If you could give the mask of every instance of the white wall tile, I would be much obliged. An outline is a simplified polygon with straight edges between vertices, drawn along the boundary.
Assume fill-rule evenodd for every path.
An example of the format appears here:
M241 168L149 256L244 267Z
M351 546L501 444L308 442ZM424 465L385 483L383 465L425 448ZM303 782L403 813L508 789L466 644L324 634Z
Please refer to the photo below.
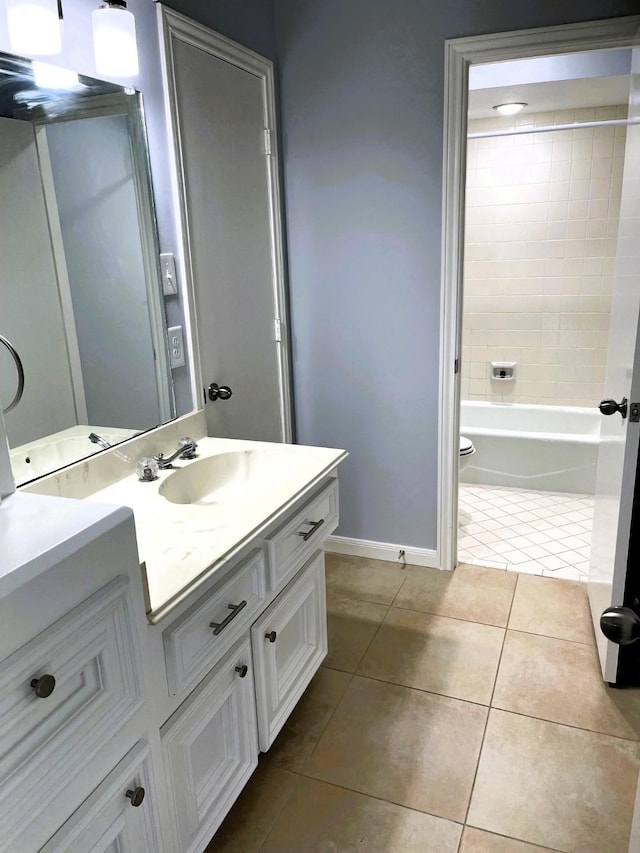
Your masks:
M625 140L624 127L584 128L470 140L468 152L463 359L461 391L465 399L592 405L603 393L612 281L615 270L615 254ZM626 115L626 106L564 111L472 122L469 130L540 126ZM517 361L516 381L503 384L490 379L491 361Z

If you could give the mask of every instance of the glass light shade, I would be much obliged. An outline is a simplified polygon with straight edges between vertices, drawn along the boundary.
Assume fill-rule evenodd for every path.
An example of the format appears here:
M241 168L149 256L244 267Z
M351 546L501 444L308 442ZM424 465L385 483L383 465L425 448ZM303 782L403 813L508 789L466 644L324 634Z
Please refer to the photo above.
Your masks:
M7 14L9 37L12 50L18 54L53 55L61 52L62 48L60 23L57 0L7 0Z
M515 102L511 103L500 104L493 107L496 111L497 110L500 114L508 116L515 115L529 104L522 102Z
M139 69L134 15L119 5L111 5L107 3L92 13L92 20L96 69L98 73L108 76L125 77L132 77L138 75Z

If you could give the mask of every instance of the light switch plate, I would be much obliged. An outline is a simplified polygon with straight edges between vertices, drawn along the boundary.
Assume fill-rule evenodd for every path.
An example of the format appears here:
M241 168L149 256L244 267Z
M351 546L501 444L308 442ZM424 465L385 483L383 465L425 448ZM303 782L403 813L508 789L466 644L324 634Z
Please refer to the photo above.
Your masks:
M183 329L181 325L168 327L169 350L170 356L170 368L175 368L185 366L185 355Z
M177 283L175 257L172 253L161 253L160 258L161 272L163 291L163 295L177 295Z

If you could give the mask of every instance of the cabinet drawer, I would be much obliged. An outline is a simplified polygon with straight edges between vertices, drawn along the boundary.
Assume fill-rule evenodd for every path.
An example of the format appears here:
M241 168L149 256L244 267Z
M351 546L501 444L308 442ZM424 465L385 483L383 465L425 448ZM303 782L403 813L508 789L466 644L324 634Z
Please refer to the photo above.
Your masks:
M161 851L158 829L158 814L154 781L150 765L148 745L141 740L124 758L53 837L45 844L40 853L122 853L136 853Z
M0 822L3 838L9 849L19 849L25 827L36 837L48 838L60 823L52 804L83 770L91 780L92 761L113 735L118 732L143 704L136 639L133 627L128 578L119 576L0 664ZM69 814L81 801L65 802ZM98 780L90 782L92 789Z
M256 685L256 695L260 750L267 751L277 735L327 653L327 636L324 557L323 552L317 552L300 573L280 594L260 618L252 625L251 633Z
M173 853L200 853L217 829L257 765L258 751L254 684L250 644L248 638L227 653L210 675L185 701L165 724L160 731L167 776L172 793L175 812L170 821L177 836L171 846Z
M266 539L270 588L275 589L290 580L299 568L300 562L317 549L322 541L337 527L339 518L338 495L338 481L334 480L313 498L291 519Z
M163 632L163 639L169 691L173 695L188 690L197 684L251 624L266 595L264 555L262 551L254 551L228 578L206 595Z

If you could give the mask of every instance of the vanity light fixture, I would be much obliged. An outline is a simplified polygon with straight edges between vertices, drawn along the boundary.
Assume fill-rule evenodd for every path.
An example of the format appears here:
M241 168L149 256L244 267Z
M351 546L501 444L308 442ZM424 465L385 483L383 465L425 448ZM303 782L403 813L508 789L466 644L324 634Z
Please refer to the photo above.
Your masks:
M15 53L20 54L52 55L60 53L62 49L61 35L62 7L62 0L7 0L7 17L9 37L11 48Z
M138 75L139 69L134 15L128 11L125 0L108 0L92 13L92 21L96 70L105 76L132 77Z
M103 4L92 13L92 23L95 61L97 73L115 77L135 77L139 72L139 66L134 15L128 11L125 0L104 0ZM7 13L8 31L11 48L15 53L25 55L52 55L62 53L61 24L63 17L63 0L7 0Z
M521 111L525 107L529 105L524 102L514 102L512 103L507 103L496 105L492 108L498 111L502 115L509 116L514 115Z

